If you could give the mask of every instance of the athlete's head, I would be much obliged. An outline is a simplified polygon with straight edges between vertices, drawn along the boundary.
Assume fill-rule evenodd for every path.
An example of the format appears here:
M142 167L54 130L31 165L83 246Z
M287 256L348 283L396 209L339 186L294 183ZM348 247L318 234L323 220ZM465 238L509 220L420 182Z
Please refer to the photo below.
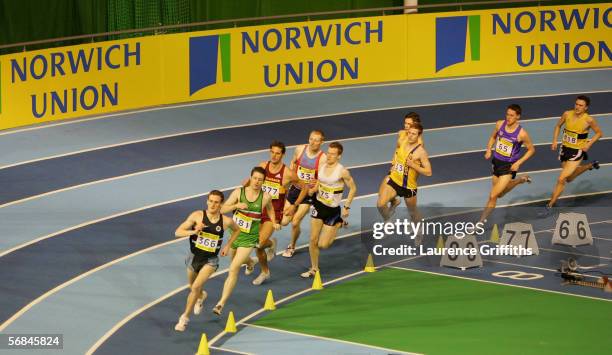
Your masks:
M254 167L251 171L250 178L250 182L249 186L256 190L260 190L265 178L265 169L261 167L257 166L258 167Z
M590 104L590 98L584 95L581 95L576 98L574 109L574 110L577 115L580 115L587 111Z
M410 112L405 115L404 120L404 129L407 130L415 123L421 123L420 115L414 112Z
M409 144L413 144L417 142L420 135L422 134L423 130L423 126L419 123L414 122L411 126L407 131L406 137Z
M270 145L270 161L274 164L278 164L282 159L286 151L286 147L285 147L284 143L274 140Z
M324 139L324 133L320 130L312 130L309 136L309 149L312 151L318 151L323 143Z
M220 209L221 206L224 201L224 196L222 192L218 190L213 190L209 193L207 201L207 208L208 212L213 213L217 213Z
M327 153L327 163L331 165L331 164L335 164L340 158L343 152L343 147L341 143L337 142L333 142L329 144L329 145Z
M516 104L512 104L507 107L506 114L506 124L508 125L512 125L517 122L520 118L522 111L521 107Z

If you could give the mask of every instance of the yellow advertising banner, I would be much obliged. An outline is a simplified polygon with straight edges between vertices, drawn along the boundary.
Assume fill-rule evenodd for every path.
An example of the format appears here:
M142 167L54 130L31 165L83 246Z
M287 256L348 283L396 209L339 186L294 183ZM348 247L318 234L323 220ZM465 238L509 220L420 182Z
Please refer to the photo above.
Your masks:
M151 106L227 97L346 85L418 79L513 72L600 67L612 65L612 6L608 4L519 8L446 13L401 15L291 23L155 36L58 48L0 56L0 129Z
M405 42L406 24L403 15L393 16L281 24L256 27L248 27L222 31L193 33L188 36L177 37L165 43L165 73L173 73L165 78L165 96L168 102L193 100L334 86L400 80L406 76L406 55L407 47Z
M56 48L26 53L13 54L0 57L0 129L8 128L38 123L147 106L157 105L163 102L161 67L161 42L152 36L130 40L107 42L78 46Z
M0 129L142 107L215 98L332 86L399 80L406 77L406 23L403 15L294 23L147 37L121 41L113 41L9 55L0 57Z
M407 40L409 49L407 79L416 79L497 73L602 67L612 65L612 6L608 4L598 4L503 9L450 13L424 14L408 16Z

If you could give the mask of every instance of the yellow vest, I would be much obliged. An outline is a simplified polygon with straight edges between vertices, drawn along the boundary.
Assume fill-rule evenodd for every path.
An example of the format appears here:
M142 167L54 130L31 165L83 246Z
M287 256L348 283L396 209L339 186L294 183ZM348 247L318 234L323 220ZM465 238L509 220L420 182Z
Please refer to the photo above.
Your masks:
M574 110L566 111L565 125L563 133L562 142L563 146L570 148L577 149L583 148L586 143L586 139L588 138L589 126L587 121L590 116L585 112L580 117L576 117Z
M404 145L403 144L395 150L390 176L391 180L400 186L409 189L417 189L417 183L418 173L416 170L408 168L406 165L406 160L412 160L412 154L420 145L419 143L409 152L404 149Z

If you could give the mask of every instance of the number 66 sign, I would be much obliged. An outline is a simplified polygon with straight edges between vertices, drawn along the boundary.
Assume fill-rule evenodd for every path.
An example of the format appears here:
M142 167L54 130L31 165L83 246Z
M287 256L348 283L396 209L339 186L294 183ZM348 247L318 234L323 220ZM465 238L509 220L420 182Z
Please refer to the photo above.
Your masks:
M552 240L553 244L565 245L574 247L584 245L592 245L593 241L591 231L585 214L575 213L561 213L557 219Z

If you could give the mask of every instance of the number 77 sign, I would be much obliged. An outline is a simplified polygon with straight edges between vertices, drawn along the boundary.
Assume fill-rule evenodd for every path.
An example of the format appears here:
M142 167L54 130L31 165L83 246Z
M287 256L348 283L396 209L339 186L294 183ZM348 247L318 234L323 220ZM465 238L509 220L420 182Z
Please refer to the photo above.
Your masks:
M539 247L531 224L521 223L516 222L504 225L502 236L500 240L500 245L522 246L526 249L531 249L532 255L539 255ZM517 254L517 258L522 255Z

